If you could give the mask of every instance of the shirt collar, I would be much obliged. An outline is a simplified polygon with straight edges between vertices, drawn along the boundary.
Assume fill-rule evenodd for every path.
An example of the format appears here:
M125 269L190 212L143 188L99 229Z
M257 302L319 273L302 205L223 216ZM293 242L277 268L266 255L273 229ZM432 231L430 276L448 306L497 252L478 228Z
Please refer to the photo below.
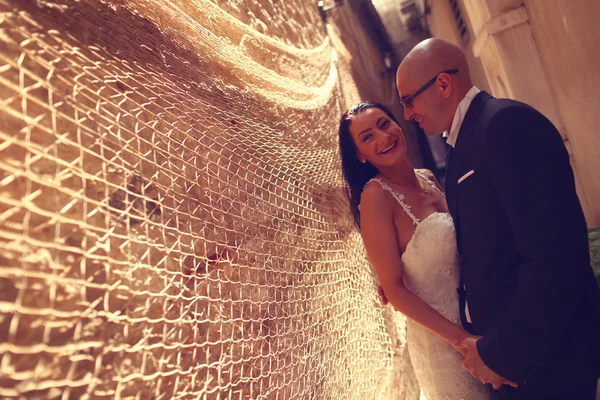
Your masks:
M472 87L461 101L458 106L455 113L450 130L443 133L443 136L447 138L447 144L454 147L463 121L466 114L474 98L480 91L477 87L473 86Z

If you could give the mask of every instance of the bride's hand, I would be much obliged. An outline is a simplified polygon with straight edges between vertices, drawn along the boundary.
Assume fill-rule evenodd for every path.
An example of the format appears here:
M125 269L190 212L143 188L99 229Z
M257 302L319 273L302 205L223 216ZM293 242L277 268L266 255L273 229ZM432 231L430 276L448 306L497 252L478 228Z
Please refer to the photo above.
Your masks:
M476 345L481 336L469 336L461 343L468 348L464 359L461 363L462 367L468 371L476 378L485 384L491 384L494 389L498 390L504 385L508 385L516 388L518 385L514 382L510 381L493 371L484 363L479 354Z
M453 347L457 350L465 357L467 356L468 350L468 346L465 345L465 340L470 339L474 339L475 341L479 340L482 336L474 335L469 334L465 332L465 335L451 343Z

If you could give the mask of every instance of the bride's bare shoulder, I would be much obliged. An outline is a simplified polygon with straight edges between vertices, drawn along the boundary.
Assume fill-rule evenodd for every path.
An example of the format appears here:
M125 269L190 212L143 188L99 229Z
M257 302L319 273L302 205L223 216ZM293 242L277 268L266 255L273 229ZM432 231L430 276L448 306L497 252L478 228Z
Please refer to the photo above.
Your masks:
M427 169L418 169L414 171L416 171L420 172L420 173L435 184L438 188L438 189L443 190L443 189L437 178L433 172L431 170Z
M435 176L432 171L428 169L423 168L421 169L415 169L415 171L420 173L428 177L429 178L435 178Z
M365 207L374 208L381 207L385 206L385 207L389 206L389 195L381 184L377 180L373 179L366 184L361 194L361 203L360 201L361 210Z

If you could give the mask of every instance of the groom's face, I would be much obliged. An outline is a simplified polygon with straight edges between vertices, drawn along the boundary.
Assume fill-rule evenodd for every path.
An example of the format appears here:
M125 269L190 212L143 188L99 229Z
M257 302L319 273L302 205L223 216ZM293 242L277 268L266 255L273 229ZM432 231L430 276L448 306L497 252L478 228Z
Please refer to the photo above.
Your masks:
M419 91L428 81L420 77L415 77L411 78L406 74L398 74L397 84L399 95L405 105L404 110L404 118L407 120L413 120L417 122L427 135L433 135L440 134L447 129L444 124L447 99L445 95L444 83L439 79L436 81L411 101L411 96Z

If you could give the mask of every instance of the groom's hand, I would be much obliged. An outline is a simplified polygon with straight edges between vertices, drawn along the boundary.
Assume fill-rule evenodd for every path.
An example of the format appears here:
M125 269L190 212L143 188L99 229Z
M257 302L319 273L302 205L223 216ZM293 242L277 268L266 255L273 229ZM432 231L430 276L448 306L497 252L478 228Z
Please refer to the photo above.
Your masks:
M378 293L384 306L388 304L389 302L387 298L381 285L379 285L378 288ZM394 308L396 311L398 310L394 307Z
M470 336L461 342L462 347L466 350L466 354L465 358L462 362L461 365L475 377L485 384L490 383L496 391L501 388L504 384L509 385L513 387L517 387L517 384L511 381L505 379L493 371L484 363L479 354L477 349L476 344L480 337L474 336Z
M379 285L378 288L378 293L381 299L382 303L384 306L388 304L388 300L381 285Z

